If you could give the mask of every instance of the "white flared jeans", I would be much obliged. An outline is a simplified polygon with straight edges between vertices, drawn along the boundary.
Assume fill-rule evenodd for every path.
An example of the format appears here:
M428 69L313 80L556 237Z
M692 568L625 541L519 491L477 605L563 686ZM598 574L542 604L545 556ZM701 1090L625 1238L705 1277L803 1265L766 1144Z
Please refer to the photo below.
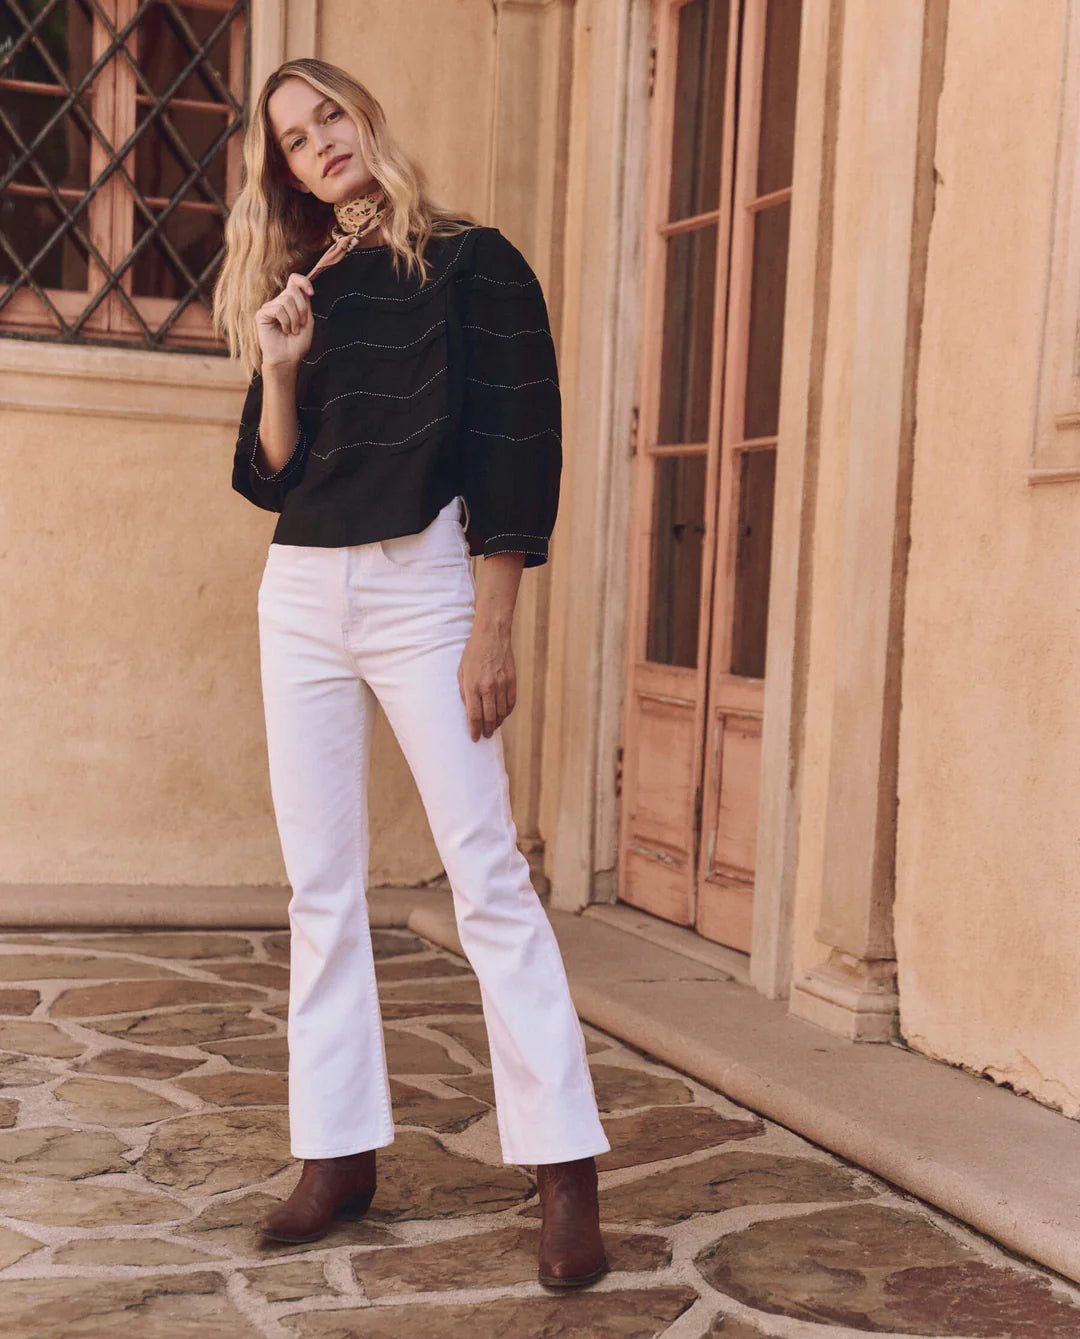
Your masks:
M382 706L415 780L449 881L462 947L478 978L491 1056L498 1127L504 1163L531 1164L568 1160L608 1151L610 1144L600 1122L583 1039L556 938L530 877L511 812L501 733L472 740L456 674L473 623L475 588L457 497L419 534L347 547L327 548L270 544L258 600L262 681L273 805L290 885L291 973L288 1016L290 1141L297 1159L339 1156L393 1143L394 1127L366 898L369 864L368 777L376 701Z

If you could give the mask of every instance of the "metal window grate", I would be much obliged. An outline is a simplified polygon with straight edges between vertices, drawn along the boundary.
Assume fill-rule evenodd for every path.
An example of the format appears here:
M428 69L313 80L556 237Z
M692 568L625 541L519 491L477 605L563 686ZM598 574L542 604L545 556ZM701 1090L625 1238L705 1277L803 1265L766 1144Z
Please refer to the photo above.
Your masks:
M224 197L238 188L250 69L249 0L0 0L0 285L0 331L25 338L223 352L209 322L213 282L224 254L222 227L228 208Z

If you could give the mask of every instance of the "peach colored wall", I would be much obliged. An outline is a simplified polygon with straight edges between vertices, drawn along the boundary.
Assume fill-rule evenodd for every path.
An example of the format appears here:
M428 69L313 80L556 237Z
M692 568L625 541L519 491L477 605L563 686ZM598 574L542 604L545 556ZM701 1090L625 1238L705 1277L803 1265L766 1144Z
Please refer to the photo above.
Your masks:
M0 665L0 717L4 722L4 767L0 771L0 876L5 882L272 883L285 881L269 798L260 691L255 599L273 519L230 491L232 433L223 427L123 418L6 411L0 444L5 482L0 519L6 561L0 565L0 603L5 652ZM439 868L410 776L383 720L376 748L381 783L373 789L373 879L431 878ZM191 394L175 390L161 412L181 411Z
M909 1045L987 1075L1080 1117L1080 897L1080 595L1080 482L1033 487L1027 484L1050 229L1063 3L1043 0L1035 23L1027 6L951 0L936 163L939 178L931 236L919 378L912 527L903 668L896 915L902 1031Z

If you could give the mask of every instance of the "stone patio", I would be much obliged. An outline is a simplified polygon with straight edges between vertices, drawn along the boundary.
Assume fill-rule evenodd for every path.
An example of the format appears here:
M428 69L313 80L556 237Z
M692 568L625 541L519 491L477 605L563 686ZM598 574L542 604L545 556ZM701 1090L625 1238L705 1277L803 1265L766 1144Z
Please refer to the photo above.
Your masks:
M405 930L374 931L398 1134L379 1159L379 1190L368 1216L302 1248L261 1241L253 1226L268 1204L287 1195L298 1169L289 1154L286 1110L288 938L283 932L25 932L0 939L0 1329L6 1339L96 1336L183 1339L356 1339L468 1338L673 1339L811 1339L874 1333L998 1339L1078 1339L1080 1292L860 1170L587 1026L589 1061L613 1151L599 1160L602 1213L613 1271L590 1289L557 1296L534 1281L538 1209L533 1170L501 1163L479 994L473 975L457 959Z

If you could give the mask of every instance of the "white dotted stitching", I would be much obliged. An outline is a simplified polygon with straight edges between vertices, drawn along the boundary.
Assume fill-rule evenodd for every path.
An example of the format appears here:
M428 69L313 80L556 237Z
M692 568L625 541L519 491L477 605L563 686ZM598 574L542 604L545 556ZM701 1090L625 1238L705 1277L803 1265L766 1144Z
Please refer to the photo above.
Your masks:
M497 539L506 538L525 538L541 540L547 542L549 536L533 534L528 534L513 532L506 532L489 537L486 543L490 543Z
M550 428L546 428L536 433L520 437L506 434L487 432L474 428L468 427L464 430L479 436L494 437L514 441L525 441L551 433L561 444L561 436Z
M312 452L317 458L325 460L331 456L343 450L365 445L376 446L393 446L402 445L420 435L434 425L447 420L450 415L442 415L425 424L419 429L405 438L392 441L384 441L364 440L346 444L334 448L325 454Z
M423 293L425 289L421 288L414 294L398 297L377 296L360 290L354 290L338 296L325 314L312 311L312 315L321 319L327 319L339 301L351 296L365 296L380 302L399 302L412 301L418 294ZM434 289L450 271L458 259L464 246L468 234L465 233L456 253L442 272L429 282L428 289Z
M404 395L360 389L342 393L333 397L321 406L305 406L305 412L323 411L330 405L337 401L357 394L396 399L402 401L409 400L418 395L440 377L446 374L448 370L444 367L411 393Z
M545 377L530 381L519 383L494 383L474 377L466 377L467 381L472 382L494 388L512 389L516 390L547 382L558 387L558 383L553 378Z
M550 330L545 328L526 330L521 330L508 334L506 334L477 325L469 324L463 324L461 328L481 331L503 339L511 339L526 334L544 334L550 336Z
M487 282L507 286L516 286L523 287L539 283L538 278L534 276L527 280L518 281L506 280L500 280L493 277L477 272L472 272L469 277L475 279L482 279Z
M526 547L521 548L517 548L505 550L501 550L501 552L518 552L536 554L546 557L548 551ZM487 551L487 546L485 545L484 557L496 555L493 551L490 555Z
M419 343L435 330L445 326L445 320L440 320L428 328L416 340L403 344L387 344L359 339L340 345L336 345L313 359L305 358L300 360L310 365L314 365L329 354L357 345L363 345L373 348L405 350Z
M299 429L297 441L291 454L283 466L277 471L266 476L260 471L256 459L260 443L259 432L259 426L256 427L253 449L250 462L252 468L257 478L264 482L276 480L284 474L294 462L301 445L304 440L304 434L302 424Z

